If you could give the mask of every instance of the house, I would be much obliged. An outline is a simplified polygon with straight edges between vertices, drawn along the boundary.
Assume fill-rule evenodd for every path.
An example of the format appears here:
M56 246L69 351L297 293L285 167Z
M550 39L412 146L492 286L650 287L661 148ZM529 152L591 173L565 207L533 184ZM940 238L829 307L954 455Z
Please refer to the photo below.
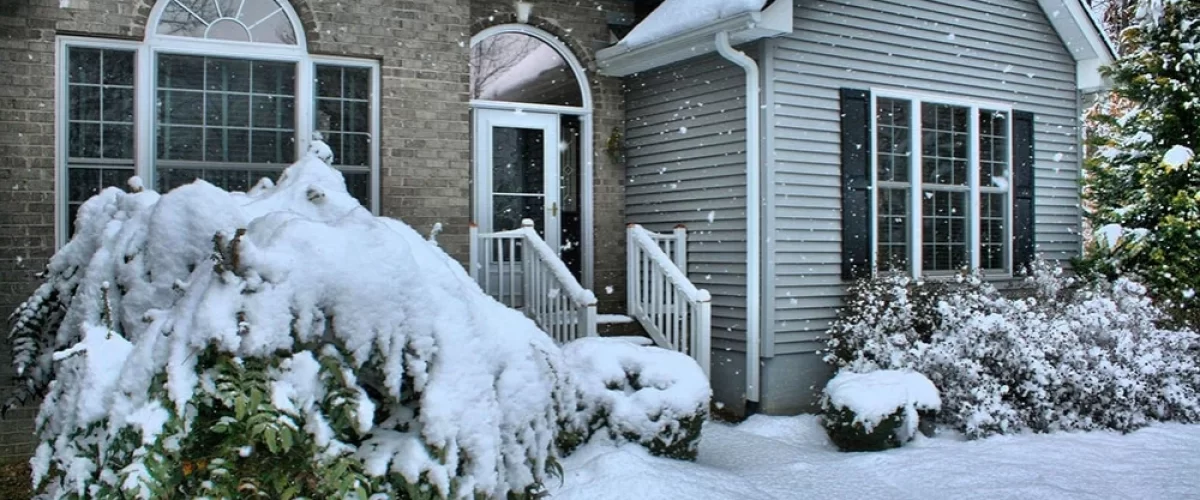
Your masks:
M290 163L321 133L352 193L377 214L397 216L423 231L441 223L438 244L463 261L492 293L539 318L547 330L565 337L586 333L637 302L633 315L662 341L685 343L710 370L717 399L731 412L790 413L810 408L828 372L816 353L848 280L874 269L906 265L909 272L935 274L972 264L1001 279L1036 251L1059 260L1079 253L1080 94L1104 86L1096 68L1113 58L1111 48L1080 0L732 1L508 0L7 0L0 7L0 229L0 307L12 310L33 288L45 260L71 235L71 220L81 203L104 186L131 188L130 176L160 191L200 178L229 189L246 189ZM3 422L0 455L19 455L28 449L30 408Z

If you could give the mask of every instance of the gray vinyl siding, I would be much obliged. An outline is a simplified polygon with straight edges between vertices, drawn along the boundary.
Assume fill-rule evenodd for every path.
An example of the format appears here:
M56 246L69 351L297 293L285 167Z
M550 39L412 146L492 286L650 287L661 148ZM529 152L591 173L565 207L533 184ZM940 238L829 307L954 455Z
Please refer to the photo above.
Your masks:
M773 183L770 187L774 229L767 233L766 250L774 270L765 298L772 303L765 347L767 355L812 352L820 348L824 333L841 303L845 285L841 277L839 88L881 88L1011 104L1014 109L1036 113L1035 213L1037 251L1050 259L1066 259L1079 253L1078 110L1074 62L1035 1L879 0L798 0L793 34L770 42L771 107L767 119L773 123Z
M709 290L713 297L713 348L744 351L746 246L745 201L745 143L744 74L742 69L714 54L652 70L626 78L626 217L629 222L641 224L653 231L665 232L682 223L689 229L688 276L698 287Z

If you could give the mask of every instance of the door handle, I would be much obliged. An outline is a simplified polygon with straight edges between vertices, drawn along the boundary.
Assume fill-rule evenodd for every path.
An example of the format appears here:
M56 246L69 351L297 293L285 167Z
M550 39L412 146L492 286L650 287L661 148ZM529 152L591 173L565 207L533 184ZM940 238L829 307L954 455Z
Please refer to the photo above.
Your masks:
M553 217L557 217L558 215L558 207L557 202L552 202L551 211L551 216Z

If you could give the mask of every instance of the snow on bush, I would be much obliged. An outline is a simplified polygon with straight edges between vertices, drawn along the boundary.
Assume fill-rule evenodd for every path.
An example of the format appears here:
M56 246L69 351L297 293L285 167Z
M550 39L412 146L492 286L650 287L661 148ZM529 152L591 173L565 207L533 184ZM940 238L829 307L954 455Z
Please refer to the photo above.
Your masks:
M914 438L922 419L928 419L942 407L937 389L929 379L919 373L899 370L879 370L866 373L859 373L843 370L827 383L822 400L823 424L831 440L843 451L874 451L898 447Z
M276 185L266 181L247 193L228 193L201 180L164 194L107 189L82 205L73 239L50 260L44 283L14 315L15 363L28 395L46 395L37 420L40 444L34 459L34 479L45 498L164 498L177 496L220 498L476 498L529 497L557 468L553 443L563 409L575 407L559 349L530 320L486 296L455 261L400 221L374 217L347 194L341 174L329 166L329 149L318 142L311 153L285 171Z
M656 347L639 345L622 339L590 337L576 340L564 346L563 353L578 392L577 402L579 411L564 423L564 430L560 436L560 445L566 453L588 441L592 436L605 430L612 439L639 443L655 455L687 460L696 459L702 423L706 419L711 397L711 390L708 379L697 363L685 354Z
M855 283L848 304L830 330L826 360L848 371L863 372L884 369L913 370L927 375L940 390L943 406L938 419L972 437L1011 432L1109 428L1128 432L1155 420L1196 421L1200 415L1200 338L1192 331L1163 329L1156 325L1163 317L1140 284L1129 280L1079 282L1039 261L1028 280L1033 286L1029 297L1006 297L978 276L963 276L951 283L915 282L903 276L882 276Z

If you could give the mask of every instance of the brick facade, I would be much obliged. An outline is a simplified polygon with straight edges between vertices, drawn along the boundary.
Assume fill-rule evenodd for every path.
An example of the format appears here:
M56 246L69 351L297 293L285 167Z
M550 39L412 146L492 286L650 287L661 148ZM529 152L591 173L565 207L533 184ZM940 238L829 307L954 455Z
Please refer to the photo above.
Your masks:
M310 53L376 59L381 63L381 173L380 204L383 215L398 217L424 233L437 221L446 227L438 242L459 259L467 256L467 226L470 221L471 161L469 95L469 36L488 26L513 21L513 2L476 0L360 0L349 2L291 0L305 28ZM71 0L61 9L58 0L0 0L0 187L0 311L11 311L36 287L36 274L54 251L54 137L55 39L59 34L142 40L153 0ZM595 106L595 285L603 311L621 311L624 294L624 168L604 152L611 133L623 126L622 91L618 80L592 76L589 81ZM531 23L561 37L594 76L593 53L609 43L605 20L608 12L632 7L624 0L573 1L536 1ZM25 457L32 450L32 408L19 410L0 422L0 460ZM9 374L9 344L0 342L0 371ZM0 398L11 391L10 376L0 377Z

